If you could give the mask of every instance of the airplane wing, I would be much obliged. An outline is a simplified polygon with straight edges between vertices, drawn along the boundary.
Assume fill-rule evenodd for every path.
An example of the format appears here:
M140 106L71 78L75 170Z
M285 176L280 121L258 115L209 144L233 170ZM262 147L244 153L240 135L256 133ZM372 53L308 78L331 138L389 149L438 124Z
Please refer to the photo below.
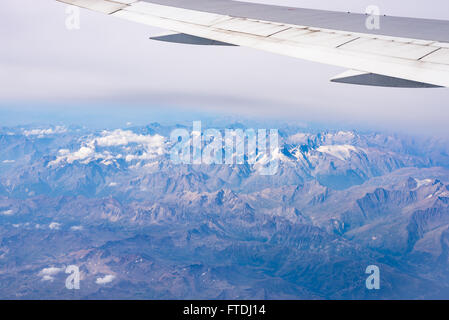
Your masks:
M57 0L65 3L101 12L109 15L172 31L176 33L152 38L156 40L183 43L215 45L230 45L243 46L320 63L342 67L349 70L331 79L335 82L377 86L400 87L449 87L449 21L380 16L380 29L369 30L366 25L368 15L267 5L224 0Z

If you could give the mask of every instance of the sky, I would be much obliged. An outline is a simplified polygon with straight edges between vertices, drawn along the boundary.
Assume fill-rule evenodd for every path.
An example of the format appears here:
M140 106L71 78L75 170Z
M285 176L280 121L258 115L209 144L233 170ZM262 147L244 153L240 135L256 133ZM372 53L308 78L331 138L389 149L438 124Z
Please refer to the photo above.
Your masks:
M150 123L154 120L184 118L193 120L201 114L214 114L246 118L266 118L302 123L310 121L324 125L357 129L386 130L443 137L449 135L449 89L407 89L377 88L330 83L328 79L344 71L342 68L318 64L241 47L209 47L182 45L152 41L147 38L166 31L81 9L81 30L66 30L66 5L52 0L3 0L0 15L0 126L23 121L69 118L102 122L103 117L114 117L125 123L129 121ZM259 0L254 2L343 11L364 12L368 5L378 5L384 14L449 20L449 3L445 0L426 1L416 0L399 1L395 0L306 0L299 1L287 0L268 1Z

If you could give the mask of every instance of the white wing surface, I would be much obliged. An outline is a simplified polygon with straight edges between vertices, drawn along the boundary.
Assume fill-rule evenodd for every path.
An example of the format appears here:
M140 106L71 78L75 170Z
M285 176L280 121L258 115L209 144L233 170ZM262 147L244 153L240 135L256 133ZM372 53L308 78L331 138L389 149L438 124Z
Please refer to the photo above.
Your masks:
M274 6L225 0L147 0L143 1L129 0L58 0L58 1L101 12L113 16L175 32L180 35L153 38L157 40L198 44L228 44L253 48L302 59L341 67L351 70L340 77L332 78L334 82L397 87L449 87L449 21L379 16L382 27L378 30L370 30L366 28L367 15L307 9Z

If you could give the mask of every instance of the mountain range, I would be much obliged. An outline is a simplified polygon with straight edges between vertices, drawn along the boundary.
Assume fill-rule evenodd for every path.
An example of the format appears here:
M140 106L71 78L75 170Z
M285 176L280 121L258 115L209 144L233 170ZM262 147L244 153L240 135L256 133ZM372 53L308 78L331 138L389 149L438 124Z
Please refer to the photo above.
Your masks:
M257 164L227 165L178 165L170 161L170 132L177 128L192 129L186 124L164 125L153 123L146 126L101 130L70 126L24 126L0 128L0 298L18 299L305 299L443 299L449 296L449 143L433 138L420 138L388 133L320 130L287 125L279 130L279 168L275 176L258 175ZM68 290L65 286L65 267L77 265L81 273L80 290ZM377 264L381 273L380 290L367 290L365 268ZM234 123L220 128L247 128L244 124Z

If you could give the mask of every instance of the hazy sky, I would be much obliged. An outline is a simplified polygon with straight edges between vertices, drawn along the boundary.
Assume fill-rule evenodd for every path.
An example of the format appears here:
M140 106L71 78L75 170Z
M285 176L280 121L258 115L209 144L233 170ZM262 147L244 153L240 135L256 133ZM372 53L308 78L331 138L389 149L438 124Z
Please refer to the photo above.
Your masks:
M449 89L400 89L364 87L330 83L328 79L344 70L340 68L318 64L241 47L203 47L154 42L147 38L164 31L85 10L81 10L81 30L71 32L65 28L65 5L52 0L2 0L0 19L0 115L4 118L6 108L13 106L18 110L25 105L39 110L47 105L59 105L62 113L67 105L83 108L93 108L113 103L122 107L135 106L167 110L170 106L187 110L226 112L237 116L254 117L267 116L280 119L340 124L356 128L384 129L445 136L449 134ZM444 19L449 20L449 2L445 0L424 1L420 0L399 1L395 0L323 0L307 1L279 0L270 2L280 5L359 12L363 12L368 5L377 4L384 14Z

